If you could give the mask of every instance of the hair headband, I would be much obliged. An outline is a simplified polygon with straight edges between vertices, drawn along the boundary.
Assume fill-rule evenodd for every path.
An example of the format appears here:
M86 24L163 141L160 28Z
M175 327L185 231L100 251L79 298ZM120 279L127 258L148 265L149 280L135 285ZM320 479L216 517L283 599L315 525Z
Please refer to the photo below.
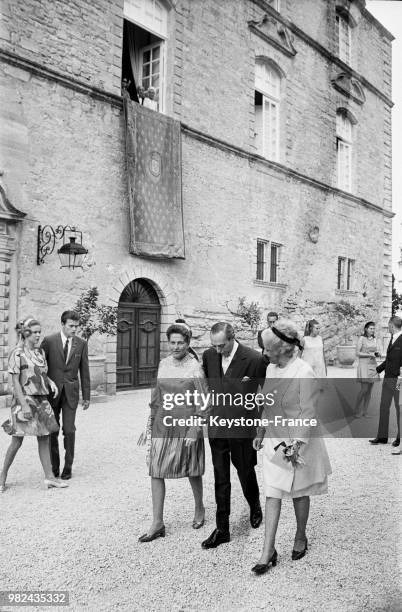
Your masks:
M271 331L279 338L285 342L290 344L295 345L300 349L302 348L299 340L297 337L293 338L290 338L281 332L276 328L275 327L271 327Z
M189 325L181 321L175 321L175 325L181 326L185 328L189 331L191 331L191 329Z
M29 329L29 325L32 321L36 320L32 317L29 317L25 319L21 319L17 322L16 327L15 329L19 332L23 331L24 330Z

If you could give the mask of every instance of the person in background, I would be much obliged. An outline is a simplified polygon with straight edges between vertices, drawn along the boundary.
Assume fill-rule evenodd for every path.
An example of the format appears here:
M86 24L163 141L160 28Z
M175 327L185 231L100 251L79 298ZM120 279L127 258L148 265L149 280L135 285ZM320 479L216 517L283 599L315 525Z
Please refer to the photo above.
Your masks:
M137 94L140 106L141 105L143 105L144 101L145 94L145 90L143 86L141 86L141 85L137 87Z
M393 448L391 452L392 455L400 455L402 454L401 451L400 446L397 446ZM401 410L402 400L402 395L400 392L399 397L399 410ZM402 382L402 378L399 378L398 383L399 388L400 390L400 385Z
M17 330L19 337L17 345L9 355L9 372L12 376L13 394L10 419L3 424L4 431L13 437L6 454L2 471L0 475L0 492L4 492L6 488L6 481L9 469L12 464L25 436L37 436L39 455L45 477L44 483L47 488L64 488L68 485L55 479L52 472L49 447L49 435L59 429L52 409L47 397L50 392L56 397L58 392L56 385L47 375L48 368L44 352L39 346L41 331L41 326L38 320L31 317L17 324Z
M144 107L157 111L158 109L158 103L156 97L156 89L153 87L149 87L147 91L144 93L143 104Z
M267 328L272 328L272 327L278 319L279 317L278 313L274 311L270 311L267 315ZM261 349L264 358L264 362L265 362L267 366L269 364L269 360L267 356L264 351L264 346L262 340L262 332L265 330L259 330L257 336L257 341L258 345Z
M60 414L62 417L65 458L64 467L60 479L67 480L72 477L72 467L74 458L75 442L75 420L79 397L79 384L78 373L80 377L82 396L82 405L84 410L88 409L90 402L90 379L87 342L75 335L79 326L79 315L74 311L64 311L61 316L61 331L50 336L45 337L42 344L48 363L49 373L56 384L58 389L58 396L51 401L57 421L60 425ZM51 435L51 457L54 476L59 477L60 463L58 437L58 432Z
M384 371L384 377L381 396L380 407L380 413L377 436L373 439L368 441L373 445L387 444L388 438L390 407L393 399L395 405L397 425L397 436L392 445L399 448L400 442L400 413L399 398L400 394L398 380L401 376L402 364L402 319L397 316L393 316L389 321L389 330L391 334L391 338L387 350L385 361L375 368L378 374Z
M300 357L310 365L314 373L317 378L325 378L327 374L324 351L324 345L322 337L320 335L320 326L318 321L314 319L310 319L306 325L304 335L300 342L302 347L302 353Z
M356 349L356 354L358 358L357 374L357 378L361 386L356 402L355 413L356 418L363 416L367 417L367 413L374 383L379 377L376 369L377 365L376 358L380 356L381 352L379 344L375 336L375 323L370 321L365 324L363 334L358 338Z

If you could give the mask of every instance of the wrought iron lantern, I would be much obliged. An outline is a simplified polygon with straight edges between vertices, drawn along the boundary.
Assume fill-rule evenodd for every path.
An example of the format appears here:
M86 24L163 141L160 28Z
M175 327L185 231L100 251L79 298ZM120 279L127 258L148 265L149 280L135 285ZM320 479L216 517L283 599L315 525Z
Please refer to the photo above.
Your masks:
M82 232L68 225L64 226L59 225L55 229L50 225L38 226L38 239L37 264L40 265L44 263L45 257L53 252L57 241L63 240L63 245L57 250L60 260L61 268L67 268L71 269L82 268L86 256L88 251L82 244Z

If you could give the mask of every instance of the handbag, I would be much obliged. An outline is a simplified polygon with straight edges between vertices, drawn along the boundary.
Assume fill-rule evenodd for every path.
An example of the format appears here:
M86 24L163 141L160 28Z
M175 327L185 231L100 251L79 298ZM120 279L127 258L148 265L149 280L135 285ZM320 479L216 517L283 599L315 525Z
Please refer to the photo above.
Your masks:
M14 429L11 419L10 418L3 422L1 426L6 434L11 435L15 434Z
M274 455L270 458L270 462L272 465L272 471L274 475L275 484L273 485L277 488L290 493L292 486L294 477L295 469L290 461L286 457L284 453L284 446L280 445L275 450Z
M38 416L38 420L43 424L50 433L55 433L59 431L59 427L52 409L48 401L43 399L36 407L37 412Z

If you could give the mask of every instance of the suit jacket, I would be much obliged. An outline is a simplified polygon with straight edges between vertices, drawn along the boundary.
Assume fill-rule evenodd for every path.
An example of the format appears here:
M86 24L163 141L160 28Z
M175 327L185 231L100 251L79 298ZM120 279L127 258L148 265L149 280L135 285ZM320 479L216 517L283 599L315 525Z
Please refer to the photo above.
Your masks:
M264 346L262 340L262 332L265 330L259 330L257 334L257 342L259 347L264 351Z
M265 348L262 339L262 332L266 330L259 330L257 334L257 342L259 347L261 348L264 362L266 365L267 367L270 363L270 361L267 355L264 355L264 352Z
M378 373L385 371L384 378L396 378L399 376L400 370L402 366L402 335L400 335L393 344L388 346L387 352L385 361L380 364L377 368Z
M257 409L249 410L244 407L245 397L249 393L248 399L252 399L250 394L255 394L258 388L265 381L266 365L262 357L258 352L239 343L237 350L225 374L223 374L221 363L221 356L212 348L205 350L202 358L204 371L208 381L209 390L214 392L215 398L217 393L231 394L232 402L229 401L229 396L214 402L209 415L225 418L237 418L241 417L254 418L259 415ZM209 427L209 437L252 437L255 433L253 428L239 427L230 429Z
M78 372L80 375L82 396L83 400L90 400L90 379L88 357L88 347L87 342L77 336L73 337L69 357L67 363L65 363L63 351L63 346L60 332L46 337L42 342L41 346L45 353L48 365L48 376L56 383L59 393L59 398L63 388L67 402L72 409L76 409L79 401L79 385Z

